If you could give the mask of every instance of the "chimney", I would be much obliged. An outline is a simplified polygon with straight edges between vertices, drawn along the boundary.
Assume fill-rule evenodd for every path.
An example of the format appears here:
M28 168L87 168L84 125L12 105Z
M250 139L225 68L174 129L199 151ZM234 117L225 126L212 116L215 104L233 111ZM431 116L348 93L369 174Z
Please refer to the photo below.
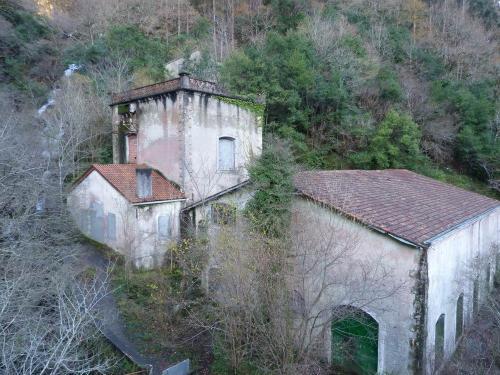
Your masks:
M186 88L189 89L190 87L190 76L189 72L185 71L181 71L180 73L179 71L180 83L180 87L186 89Z
M146 198L152 196L152 169L146 166L138 166L136 169L137 196L139 198Z

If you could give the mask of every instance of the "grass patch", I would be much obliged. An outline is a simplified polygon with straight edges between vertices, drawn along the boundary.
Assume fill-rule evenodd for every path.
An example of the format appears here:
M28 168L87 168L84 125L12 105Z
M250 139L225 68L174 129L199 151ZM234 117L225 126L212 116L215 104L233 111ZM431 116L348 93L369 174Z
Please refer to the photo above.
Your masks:
M114 367L107 374L114 375L122 375L127 374L136 373L144 369L138 366L128 358L121 353L116 347L103 337L103 338L98 344L100 351L105 358L107 358L116 363Z
M197 303L196 297L189 297L185 295L184 282L180 269L175 267L165 267L152 270L131 270L120 265L113 268L112 280L115 298L125 324L128 335L144 354L168 359L173 364L185 359L189 358L193 367L200 366L200 363L206 362L209 354L204 351L207 335L198 335L189 323L189 312ZM196 340L192 341L188 338L196 336Z
M117 265L125 265L125 260L124 256L118 253L107 245L94 240L84 234L80 233L79 242L90 245L98 251L107 259L113 263Z

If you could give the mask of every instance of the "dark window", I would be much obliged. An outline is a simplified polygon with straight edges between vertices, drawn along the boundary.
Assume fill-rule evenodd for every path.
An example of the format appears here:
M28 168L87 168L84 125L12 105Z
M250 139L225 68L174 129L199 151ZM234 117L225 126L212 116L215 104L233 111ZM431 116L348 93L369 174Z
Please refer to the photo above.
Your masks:
M473 287L473 315L476 316L478 312L479 302L479 281L477 278L474 282Z
M212 220L214 224L224 225L233 224L236 222L236 208L232 205L224 203L213 203L211 206L211 212Z
M120 104L122 105L118 105L118 114L126 114L130 112L130 105L128 104Z
M490 286L490 280L491 274L490 275L491 265L489 262L486 266L486 276L485 283L486 291L489 292Z
M500 284L500 253L497 253L496 256L495 272L494 277L495 287L498 287Z
M225 137L221 137L219 140L219 170L224 171L230 171L235 169L235 141L233 138Z
M438 369L442 363L444 357L445 331L445 315L441 314L436 323L435 328L435 369Z
M458 341L462 335L463 331L464 317L464 297L463 293L458 297L456 307L456 333L455 337L456 341Z

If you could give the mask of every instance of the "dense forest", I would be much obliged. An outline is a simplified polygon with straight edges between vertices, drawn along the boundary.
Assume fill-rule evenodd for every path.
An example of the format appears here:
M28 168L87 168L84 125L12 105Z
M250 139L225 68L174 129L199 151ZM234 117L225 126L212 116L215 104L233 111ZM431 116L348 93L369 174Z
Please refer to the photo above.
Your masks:
M323 360L312 356L306 339L297 350L289 320L272 318L288 316L298 300L286 290L281 271L285 270L291 248L308 244L290 244L284 232L290 218L288 207L294 190L291 177L300 169L373 169L404 168L499 199L500 195L500 82L499 67L500 5L493 0L0 0L0 196L0 372L9 374L130 373L139 370L103 339L96 307L112 292L131 336L146 347L143 353L168 357L170 364L188 357L203 373L226 374L330 374L333 369ZM200 289L200 271L206 242L182 243L170 250L170 264L150 272L137 272L124 261L81 235L69 218L65 201L71 185L91 164L112 162L110 94L172 78L165 64L184 57L184 69L197 78L216 82L229 93L243 99L263 117L264 151L249 173L257 192L244 213L252 226L251 234L224 233L219 248L251 253L248 268L261 276L256 285L243 282L237 308L229 308ZM483 374L487 366L498 368L500 304L497 297L488 313L489 340L471 344L474 362L464 349L448 373ZM114 261L114 269L83 268L81 258L82 248L104 253ZM230 272L235 291L242 284L238 274ZM189 58L199 50L199 58Z
M247 98L265 100L265 130L291 142L297 161L310 168L330 169L335 168L407 168L466 187L498 193L499 166L498 47L498 5L488 0L399 1L302 1L298 0L246 1L231 0L219 1L100 1L38 0L33 3L5 1L1 4L2 24L1 60L2 95L22 112L31 111L45 102L68 64L78 64L78 89L71 87L72 96L81 95L88 106L101 107L98 117L95 112L85 121L99 124L95 131L102 134L101 149L85 156L88 161L109 157L106 135L109 114L102 107L108 103L107 93L166 79L164 65L170 60L201 50L202 58L185 67L196 77L219 82L229 91Z

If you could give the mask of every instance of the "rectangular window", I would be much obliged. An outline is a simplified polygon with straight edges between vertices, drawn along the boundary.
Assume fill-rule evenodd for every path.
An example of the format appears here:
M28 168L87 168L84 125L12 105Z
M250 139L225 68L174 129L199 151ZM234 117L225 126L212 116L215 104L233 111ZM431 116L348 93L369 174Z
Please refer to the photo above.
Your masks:
M109 240L116 240L116 218L115 214L111 213L108 213L107 218L107 236Z
M172 233L170 220L169 216L163 215L158 217L158 237L163 240L168 239L170 238Z
M224 171L230 171L235 169L235 147L234 143L235 143L234 139L227 137L219 138L219 170Z

